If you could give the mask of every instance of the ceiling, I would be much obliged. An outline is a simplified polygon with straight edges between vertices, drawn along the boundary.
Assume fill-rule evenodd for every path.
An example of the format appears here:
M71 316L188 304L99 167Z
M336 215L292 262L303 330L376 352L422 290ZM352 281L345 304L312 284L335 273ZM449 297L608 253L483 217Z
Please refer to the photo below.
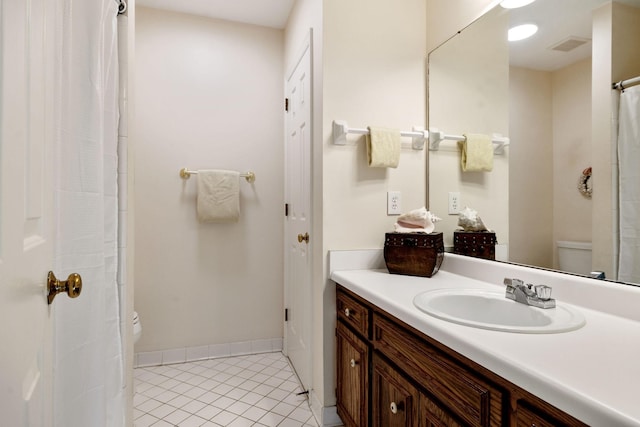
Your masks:
M535 35L528 39L510 43L510 61L511 65L534 69L551 71L565 67L575 62L591 56L592 42L592 11L610 0L538 0L520 9L510 9L509 14L510 26L527 23L533 23L538 25L539 29ZM570 38L587 39L587 43L568 52L556 51L549 48ZM624 3L640 8L640 0L614 0L620 3Z
M202 16L280 29L284 29L295 0L136 0L136 5Z
M592 10L611 0L538 0L527 6L509 10L510 27L521 23L536 23L539 27L538 33L529 39L510 43L510 60L512 65L529 68L549 71L562 68L577 61L591 57L591 35ZM250 24L280 29L284 29L290 12L296 0L136 0L137 5ZM553 51L549 48L569 38L587 39L587 43L568 52ZM614 0L616 1L640 7L640 0Z

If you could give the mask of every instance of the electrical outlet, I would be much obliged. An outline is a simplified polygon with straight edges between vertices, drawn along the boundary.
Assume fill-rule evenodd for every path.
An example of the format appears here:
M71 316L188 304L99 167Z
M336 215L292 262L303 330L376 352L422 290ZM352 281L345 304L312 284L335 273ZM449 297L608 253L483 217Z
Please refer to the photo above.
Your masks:
M449 204L448 205L448 214L451 215L455 215L459 214L460 210L460 193L458 192L449 192L448 195Z
M401 215L401 191L387 191L387 215Z

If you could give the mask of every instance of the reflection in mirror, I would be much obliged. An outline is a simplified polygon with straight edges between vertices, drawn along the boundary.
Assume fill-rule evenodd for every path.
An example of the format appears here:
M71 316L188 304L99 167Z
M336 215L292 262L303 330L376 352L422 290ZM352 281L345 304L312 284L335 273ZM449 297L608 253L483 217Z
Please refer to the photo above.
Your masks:
M460 206L476 209L486 225L497 233L496 259L587 275L596 270L603 271L608 279L617 279L618 266L616 125L610 118L617 115L618 91L612 91L611 83L640 75L640 0L611 1L599 0L538 0L524 7L510 10L497 6L429 54L429 127L450 134L478 133L507 135L511 142L503 155L495 155L493 172L461 172L460 153L455 143L442 144L438 151L429 151L429 209L445 219L438 226L445 236L445 246L453 246L453 231L457 229L458 216L449 214L448 192L460 192ZM536 23L540 29L532 38L507 43L507 28L524 23Z

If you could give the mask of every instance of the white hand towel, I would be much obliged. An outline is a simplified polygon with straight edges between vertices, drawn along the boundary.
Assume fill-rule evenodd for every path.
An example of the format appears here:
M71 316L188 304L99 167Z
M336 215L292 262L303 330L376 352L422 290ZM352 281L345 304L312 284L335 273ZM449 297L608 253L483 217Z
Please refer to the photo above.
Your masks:
M490 136L479 134L464 134L465 140L459 143L462 151L461 156L461 167L464 172L490 172L493 168L493 144Z
M367 135L367 146L369 167L387 167L396 168L399 163L401 143L400 140L400 130L373 127L369 127L369 135Z
M239 172L235 171L219 170L200 170L197 175L198 179L197 208L197 217L200 222L237 222L239 217L240 210L239 205Z

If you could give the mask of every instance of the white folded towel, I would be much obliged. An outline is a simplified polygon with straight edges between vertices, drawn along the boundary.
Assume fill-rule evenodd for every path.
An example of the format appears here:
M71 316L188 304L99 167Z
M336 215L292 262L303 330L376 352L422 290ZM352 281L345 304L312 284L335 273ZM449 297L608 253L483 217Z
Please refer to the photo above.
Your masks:
M369 167L387 167L396 168L399 163L401 145L400 136L400 131L395 129L389 129L374 127L369 127L369 133L367 136L367 146Z
M239 205L239 172L235 171L219 170L200 170L197 175L198 179L197 183L198 187L197 198L197 217L200 222L238 222L240 210Z
M461 150L461 167L464 172L490 172L493 168L493 144L490 136L479 134L464 134L465 140L460 142Z

